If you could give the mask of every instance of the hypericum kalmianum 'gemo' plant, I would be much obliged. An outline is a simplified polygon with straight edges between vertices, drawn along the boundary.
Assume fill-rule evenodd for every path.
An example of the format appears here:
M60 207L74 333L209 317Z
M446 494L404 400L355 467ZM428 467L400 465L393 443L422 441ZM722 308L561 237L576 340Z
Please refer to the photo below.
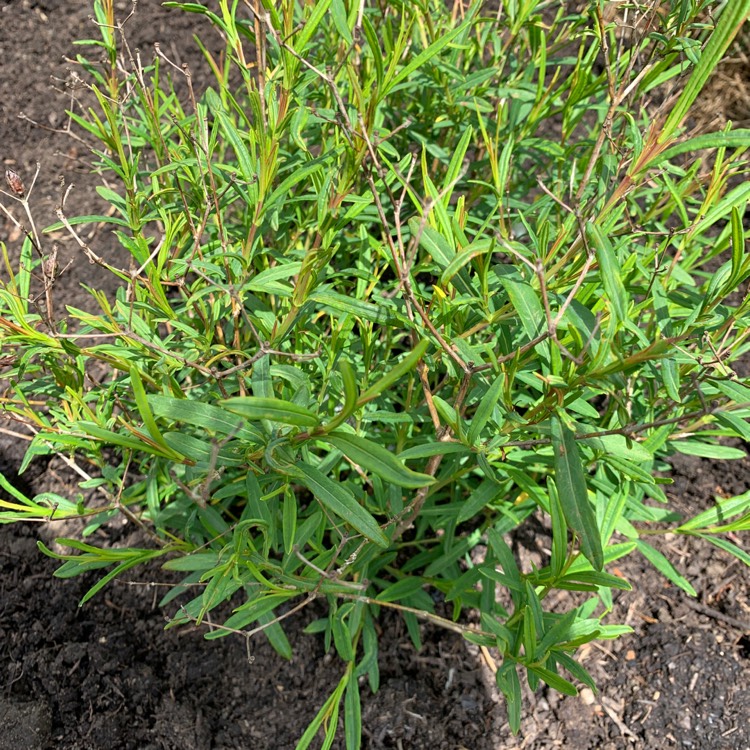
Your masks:
M497 5L343 0L165 3L221 35L223 54L204 53L204 73L175 65L158 47L152 63L130 48L109 0L95 0L98 64L79 57L87 104L70 112L76 131L90 142L110 212L74 218L60 205L55 227L81 249L81 262L71 271L85 278L86 260L104 266L122 282L116 299L91 288L99 313L53 304L57 274L48 237L32 229L33 193L3 192L3 211L27 229L21 249L7 252L1 303L3 409L31 441L22 470L39 454L60 454L83 478L80 497L26 496L0 478L11 499L0 501L0 520L88 518L83 539L120 513L142 528L142 547L103 548L74 538L60 541L61 578L96 568L107 572L84 599L132 567L154 559L185 577L163 599L181 602L170 624L205 623L216 606L231 601L231 617L212 616L206 638L262 632L284 657L292 657L283 620L317 598L327 601L329 617L312 623L345 662L341 681L298 744L304 749L320 729L332 743L342 702L347 748L360 747L360 676L378 689L377 615L384 606L400 609L416 646L421 619L458 631L492 655L513 731L520 729L520 678L570 694L593 681L575 657L579 645L630 630L602 620L627 582L610 571L613 562L638 551L688 594L692 586L648 540L665 531L702 538L747 562L749 557L724 534L749 526L750 494L725 499L691 519L676 516L657 471L673 452L729 460L746 454L720 437L750 438L750 383L734 374L733 362L747 350L750 264L743 221L750 184L745 180L750 131L733 129L690 135L689 110L747 16L750 2L621 4L628 23L598 3L501 2ZM513 531L533 514L548 524L547 556L533 564L513 552ZM469 610L480 612L480 626L467 625ZM106 252L107 237L116 237L118 252ZM87 241L91 224L108 230Z

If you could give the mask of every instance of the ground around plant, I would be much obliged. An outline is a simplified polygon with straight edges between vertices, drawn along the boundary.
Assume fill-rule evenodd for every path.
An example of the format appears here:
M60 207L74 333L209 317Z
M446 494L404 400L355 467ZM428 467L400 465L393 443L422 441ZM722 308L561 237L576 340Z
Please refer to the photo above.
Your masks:
M38 553L36 539L52 540L63 532L54 525L0 527L0 750L75 749L291 749L341 676L336 655L325 653L322 638L302 631L320 613L310 608L291 621L288 632L296 653L291 663L279 658L261 636L248 645L237 637L205 642L202 629L164 630L165 618L174 612L159 608L161 572L157 567L111 585L82 608L77 603L96 579L52 579L56 564ZM601 691L565 699L545 689L527 697L520 736L513 738L492 687L492 667L457 636L425 624L422 651L416 652L398 616L381 617L380 691L363 690L364 748L506 750L514 748L595 750L693 748L703 750L750 750L750 571L708 544L677 537L654 542L697 589L694 600L665 581L641 557L628 558L617 568L635 587L617 597L611 621L630 624L636 633L618 641L589 646L582 659L597 681ZM32 203L39 226L51 225L64 186L74 184L66 208L69 215L101 211L84 144L65 132L71 96L73 40L95 35L85 0L7 0L0 8L0 160L30 181L39 163ZM673 462L668 496L685 515L709 507L714 500L750 489L750 457L729 463L682 457ZM176 63L199 60L193 33L212 34L195 16L164 10L156 0L141 0L128 26L131 46L150 61L155 41ZM21 477L17 476L25 442L7 431L0 433L0 471L22 491L74 494L76 488L64 464L56 459L35 463ZM57 237L63 274L55 287L55 305L93 306L80 283L114 292L111 282L61 235ZM513 540L520 560L535 561L549 539L540 523ZM102 530L94 542L119 544L135 532L119 523ZM0 216L0 239L16 254L21 238L12 224ZM116 252L116 243L104 232L89 238L102 256ZM118 12L124 18L131 5L119 1ZM18 426L3 422L3 430L19 431Z

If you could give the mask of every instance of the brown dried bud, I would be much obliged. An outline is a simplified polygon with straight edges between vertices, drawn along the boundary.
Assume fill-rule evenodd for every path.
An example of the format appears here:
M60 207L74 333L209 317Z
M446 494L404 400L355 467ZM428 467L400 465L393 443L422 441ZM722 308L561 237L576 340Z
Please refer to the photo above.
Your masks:
M57 258L57 246L55 245L51 254L44 256L42 263L42 272L45 280L54 280L55 278L58 267Z
M25 193L25 187L19 175L14 170L7 168L5 172L5 179L11 191L20 197L23 197Z

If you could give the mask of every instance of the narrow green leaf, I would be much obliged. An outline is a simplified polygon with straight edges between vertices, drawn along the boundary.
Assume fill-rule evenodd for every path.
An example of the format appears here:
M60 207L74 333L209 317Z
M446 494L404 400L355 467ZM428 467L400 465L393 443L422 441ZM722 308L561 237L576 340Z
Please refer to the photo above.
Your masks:
M342 607L332 616L331 625L335 648L342 661L346 662L350 662L354 660L355 654L351 636L349 629L342 615Z
M240 630L257 621L278 606L287 602L295 596L297 592L275 593L263 594L241 605L225 622L226 626L235 630ZM231 633L229 631L219 629L206 633L204 637L208 640L219 639Z
M430 174L430 169L427 163L427 151L423 148L421 161L422 171L422 177L427 199L429 200L431 209L427 214L431 221L431 225L435 225L440 233L447 238L451 245L451 249L455 251L458 244L453 231L453 227L445 204L441 198L440 192L432 180Z
M671 146L662 152L649 163L652 167L675 156L685 153L691 153L707 149L722 148L750 148L750 129L737 128L732 130L701 134Z
M344 402L338 414L326 425L326 429L330 431L337 427L351 416L357 408L358 390L354 368L347 360L342 359L339 363L339 370L341 374L344 392Z
M712 527L729 523L731 518L737 515L747 513L750 509L750 490L740 495L725 499L719 500L715 506L697 515L679 526L677 531L682 532L706 530Z
M87 433L90 437L100 440L106 444L119 446L133 451L161 455L172 460L180 460L184 458L170 448L163 448L143 435L142 438L117 433L100 427L94 423L85 421L76 422L76 427ZM81 438L74 435L51 435L44 435L47 439L57 442L74 444L79 443Z
M697 535L709 542L720 549L734 556L746 565L750 567L750 554L727 539L706 534L699 534Z
M422 590L426 582L423 578L416 576L407 576L389 586L385 589L376 597L378 601L391 602L402 600Z
M180 557L174 558L163 563L162 566L165 569L185 572L204 571L210 570L218 565L219 561L219 554L216 552L195 552Z
M497 482L492 479L485 479L471 494L462 504L457 519L457 523L463 523L476 515L492 501L500 495L502 488Z
M475 257L492 252L495 246L493 240L485 240L472 244L454 255L443 271L440 279L442 284L446 284L452 281L455 275Z
M741 212L738 206L732 206L731 213L731 245L732 249L731 268L730 278L726 281L725 293L733 291L738 283L742 280L744 273L744 265L746 241L742 218L744 210ZM750 148L750 138L748 145Z
M306 427L316 427L319 422L318 417L310 410L288 401L272 398L261 398L246 396L226 399L219 403L229 411L252 421L267 420L284 424Z
M282 520L282 528L285 553L291 554L295 543L295 539L297 524L297 506L296 499L293 492L288 488L284 494Z
M11 484L1 472L0 475L0 487L13 497L23 503L23 506L15 506L16 510L24 507L34 508L39 507L31 499L26 497L23 493ZM6 503L0 499L2 503L1 507L9 507Z
M546 668L534 666L527 667L532 673L536 675L549 686L561 693L572 696L578 696L578 689L570 682L554 672Z
M505 660L496 674L496 683L506 700L509 724L512 732L515 736L520 730L521 718L521 687L517 672L517 668L515 662Z
M371 52L373 61L375 66L376 80L379 91L382 87L384 77L384 62L379 37L366 13L362 18L362 23L364 34Z
M313 6L312 12L310 16L305 22L301 31L294 39L294 47L297 53L302 54L307 44L312 38L328 10L332 0L318 0Z
M629 441L622 435L604 435L604 436L593 438L586 438L580 441L583 444L589 446L595 450L629 461L639 463L647 463L653 460L653 451L644 443Z
M281 622L276 621L276 614L272 611L258 616L258 621L260 625L264 625L263 633L276 653L286 660L291 660L293 657L293 649L283 629Z
M266 354L255 362L252 372L251 381L253 397L269 399L273 397L273 387L270 364L270 356Z
M362 724L360 694L358 680L353 678L347 684L344 701L344 719L346 750L360 750L361 746L362 732Z
M505 373L501 372L493 382L482 398L473 418L471 424L468 434L468 443L474 446L480 435L482 430L491 417L493 413L498 400L503 391L506 382Z
M304 483L313 494L323 505L373 542L384 548L388 546L388 540L375 519L368 511L359 504L353 494L343 485L328 478L313 467L300 462L296 467L299 472Z
M264 441L263 435L254 427L246 424L241 418L221 407L189 399L182 399L158 395L148 395L148 401L156 416L203 428L210 431L225 435L230 435L239 439L260 443Z
M523 632L522 641L526 658L532 662L536 659L537 650L536 623L530 606L526 605L523 611Z
M499 532L493 528L488 530L487 534L491 549L502 570L501 574L493 565L491 569L486 568L482 570L483 574L493 579L498 580L510 590L511 596L516 607L521 607L523 600L524 582L512 551Z
M555 483L548 478L547 488L548 490L552 531L552 544L550 566L551 573L555 577L559 576L564 568L568 555L568 529L563 509Z
M697 594L692 585L682 576L668 559L660 552L653 547L639 539L635 543L637 548L649 562L651 562L657 570L669 580L694 598Z
M624 579L614 575L599 571L578 571L566 575L560 580L564 582L576 582L585 584L594 587L603 586L627 591L632 589L631 584Z
M365 616L365 621L362 633L363 659L360 664L360 668L367 671L369 685L373 693L378 692L380 681L380 675L378 661L378 636L369 609Z
M131 386L138 410L144 425L153 440L165 449L169 449L154 419L140 375L139 370L135 367L131 367L130 372L130 378Z
M517 278L512 278L516 274L515 269L510 269L506 267L496 267L500 282L508 295L511 304L518 314L520 324L528 339L532 340L539 336L546 326L546 315L540 299L535 290L528 283Z
M670 358L665 358L661 363L660 367L663 381L668 395L671 399L677 403L681 403L682 399L680 392L680 373L679 366L675 360Z
M571 675L582 683L588 686L592 691L596 691L596 685L593 679L586 669L582 666L568 654L557 650L554 655L555 660L559 662Z
M287 297L291 296L293 288L289 280L301 270L302 262L295 261L290 263L283 263L255 274L246 284L247 290Z
M450 201L455 184L461 174L464 158L474 135L473 129L470 125L465 127L464 133L456 146L447 169L443 184L442 197L443 205L447 207L450 206Z
M673 448L684 455L698 456L704 458L725 460L746 458L747 454L743 449L695 440L679 440L669 443Z
M539 650L540 654L544 655L552 648L557 645L571 640L573 636L571 626L576 622L577 613L575 609L570 611L558 619L551 628L548 629L539 643Z
M307 178L323 169L326 163L338 155L337 149L332 149L321 156L311 160L292 170L290 175L283 180L274 190L272 194L268 197L266 204L266 208L272 208L280 201L286 200L288 191Z
M337 687L334 691L327 699L312 721L308 726L295 747L295 750L306 750L314 740L320 728L326 720L329 722L328 731L333 727L334 733L337 728L338 705L344 690L350 678L348 669L339 682Z
M358 408L378 396L396 382L404 375L415 367L419 361L424 355L430 344L429 340L423 338L417 345L408 355L385 375L359 396L357 403Z
M599 265L600 275L607 296L611 303L611 309L618 326L628 319L628 296L622 281L622 272L614 250L608 238L595 222L587 222L586 231L594 248Z
M18 302L22 309L24 314L28 314L28 307L30 298L31 276L31 271L33 263L33 251L34 247L28 235L22 244L19 262L19 270L15 277L18 291ZM6 246L2 245L4 255Z
M609 544L612 535L617 527L623 520L623 513L626 507L626 502L631 496L631 485L629 481L625 479L615 490L608 493L609 497L604 498L601 493L597 491L597 505L601 504L604 508L604 512L600 519L601 537L605 545Z
M452 427L451 428L456 434L461 435L463 431L460 416L454 407L441 397L435 395L433 398L433 403L439 416Z
M226 112L220 110L214 112L220 126L232 147L236 155L240 173L244 181L251 182L255 179L256 173L250 154L240 134L234 125L231 119Z
M710 384L715 388L737 404L750 404L750 388L740 382L736 382L729 380L715 380Z
M574 434L563 423L556 415L551 421L551 430L554 453L555 480L567 524L580 536L582 552L596 570L603 570L603 553L599 531L593 506L589 501L585 477Z
M408 468L395 457L393 453L373 441L348 433L340 431L334 431L321 438L337 448L356 464L376 474L386 481L398 486L408 488L419 488L434 483L434 478L428 475L415 472Z
M425 225L417 216L407 222L413 237L419 236L419 244L432 258L443 271L450 267L456 256L455 249L441 232L429 225ZM472 285L470 277L465 268L458 268L450 274L451 283L459 292L473 297L478 296L476 289Z
M238 441L234 440L222 443L207 440L177 432L165 432L164 437L167 444L176 454L189 459L197 463L204 463L215 466L241 466L245 461L245 446Z
M91 587L81 599L78 606L81 607L94 596L112 580L129 569L146 562L150 559L161 553L161 551L123 562L98 581L95 585Z
M471 450L461 443L445 442L436 442L414 446L405 450L399 455L399 459L403 460L427 458L436 455L469 454Z
M707 229L731 214L731 209L735 206L744 205L750 198L750 181L745 180L735 187L724 194L719 201L717 200L706 206L706 212L699 217L693 228L696 236L703 236Z
M342 38L347 44L351 45L353 40L350 28L349 30L346 8L343 0L332 0L331 15L337 31Z
M350 315L379 324L393 324L402 319L390 306L380 305L346 296L332 291L324 290L317 290L308 298L336 312Z
M644 469L632 462L617 456L609 456L603 456L603 460L623 475L640 483L651 485L655 485L655 479L652 473Z
M162 3L163 7L180 9L187 12L202 14L206 14L208 10L207 7L199 3L189 2L177 2L169 1Z
M415 57L394 76L390 80L386 80L383 87L383 94L384 96L396 86L407 79L411 74L438 54L458 36L466 27L472 21L470 16L464 22L446 34L439 36L437 40Z
M342 414L345 414L347 419L356 409L358 394L355 371L351 364L346 359L341 359L339 365L339 370L341 374L344 390L344 403L342 409Z

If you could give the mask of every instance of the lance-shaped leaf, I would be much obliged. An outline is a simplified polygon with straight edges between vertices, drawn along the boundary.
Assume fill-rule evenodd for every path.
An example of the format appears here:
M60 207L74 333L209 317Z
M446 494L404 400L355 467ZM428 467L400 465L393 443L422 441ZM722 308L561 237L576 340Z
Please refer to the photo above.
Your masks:
M234 151L236 156L242 178L248 182L252 181L257 174L257 170L253 168L253 163L247 147L243 141L239 132L228 115L220 109L221 105L218 101L212 108L222 130L226 136Z
M681 532L693 532L699 530L707 530L716 531L717 527L722 528L726 527L734 516L741 515L741 519L750 518L750 490L740 495L718 501L715 506L699 514L682 524L676 531Z
M472 21L473 13L470 13L461 25L457 26L447 33L439 35L437 39L428 47L411 59L411 61L395 74L393 70L389 69L384 87L383 95L387 94L393 88L404 81L419 68L436 56L458 36L462 33L469 23Z
M614 249L607 235L593 222L587 222L586 231L595 250L605 291L610 303L610 313L615 319L618 327L628 320L628 308L629 298L622 280L622 271Z
M267 420L289 425L308 427L315 427L319 422L318 418L312 411L291 402L280 399L270 398L248 397L233 397L220 402L224 408L249 420Z
M162 456L171 460L181 461L184 457L169 447L165 447L155 442L151 437L127 424L124 425L132 433L132 437L103 428L94 423L83 420L76 423L76 427L86 433L90 437L101 441L108 445L116 445L137 452L142 452ZM53 437L56 442L66 444L74 444L81 439L75 435L55 434Z
M581 459L573 432L566 427L558 417L553 417L551 422L552 426L552 438L554 453L555 481L567 524L580 536L582 552L596 570L603 570L603 552L594 509L588 498L588 493Z
M313 467L300 462L296 468L300 479L323 505L369 539L384 548L388 546L388 540L375 519L367 510L360 505L352 493L343 485L330 479Z
M217 406L190 399L183 399L159 395L148 395L148 402L156 416L196 426L211 431L256 443L260 443L264 441L263 434L254 426L248 425L235 414Z
M344 704L345 711L344 716L345 737L347 750L357 750L361 749L362 722L360 696L360 687L357 679L350 679L347 685L346 690Z
M544 329L546 325L546 317L542 303L537 293L529 283L521 279L513 268L508 266L497 266L495 270L501 283L505 289L511 304L518 314L520 325L529 340L534 340Z
M324 440L340 450L354 463L376 474L386 481L397 486L408 488L417 488L426 486L435 482L434 478L428 475L416 472L408 468L389 451L373 441L345 432L336 431L325 436Z
M637 548L656 568L660 572L670 581L682 589L690 596L697 597L697 593L694 588L686 578L680 574L673 564L660 552L650 545L638 538L636 544Z
M326 429L332 430L350 417L357 407L358 390L354 368L348 361L342 359L339 363L339 369L342 379L344 394L344 403L341 409L334 419L327 425Z
M529 666L529 670L548 685L559 692L566 695L574 696L578 695L578 691L574 685L556 673L546 668L538 666Z
M440 268L444 271L449 268L453 269L447 275L453 285L460 293L473 297L478 295L477 290L473 287L471 278L467 270L456 266L451 266L451 263L456 256L456 251L447 239L436 229L428 225L423 225L418 218L414 217L409 222L409 227L412 235L418 237L420 246L427 251Z
M417 365L418 361L422 358L430 344L429 340L423 339L414 348L411 352L385 375L377 381L369 388L361 394L357 402L358 408L378 396L396 382L403 376Z
M167 445L173 450L195 462L205 462L219 466L241 466L244 462L244 447L241 442L234 440L221 444L178 432L167 432L163 434Z
M508 721L513 734L517 734L520 729L521 719L521 687L516 667L516 662L506 659L503 663L502 667L496 672L496 684L505 697L507 703Z
M492 416L495 407L505 385L505 373L501 372L499 376L495 379L483 397L472 420L468 435L468 440L469 444L474 445L480 435L483 428Z
M357 299L325 289L318 289L308 298L335 312L352 315L376 323L394 325L401 321L405 321L403 317L392 304L390 306L385 303L379 304ZM288 279L290 274L286 274Z
M294 591L289 593L281 593L261 594L237 608L234 613L225 621L225 627L239 630L246 627L273 610L276 606L281 606L299 593ZM215 639L223 637L232 631L222 629L218 629L204 635L206 639Z

